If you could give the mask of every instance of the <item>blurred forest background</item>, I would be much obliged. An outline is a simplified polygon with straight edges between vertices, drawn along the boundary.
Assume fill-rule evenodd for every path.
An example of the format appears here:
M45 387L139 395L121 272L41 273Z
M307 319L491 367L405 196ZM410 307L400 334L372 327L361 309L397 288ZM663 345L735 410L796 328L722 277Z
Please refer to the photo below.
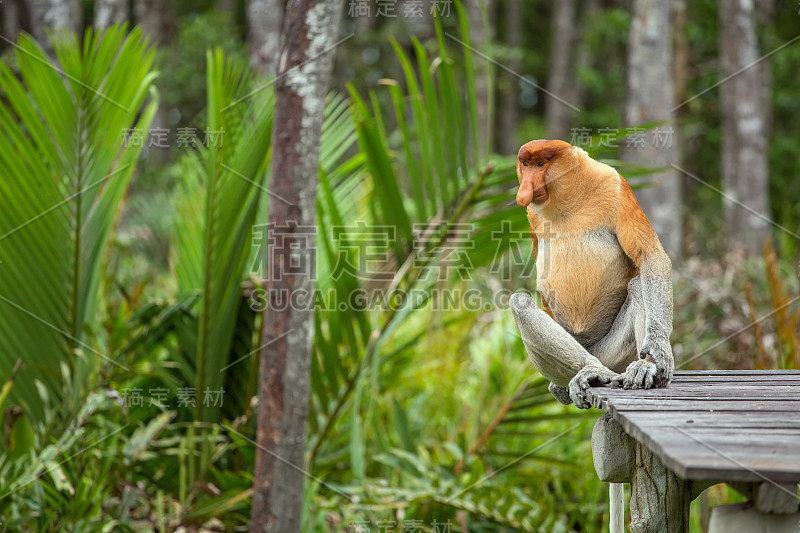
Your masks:
M527 220L514 201L516 151L522 143L535 138L561 138L614 165L629 179L673 260L675 288L674 350L677 369L800 368L798 260L800 256L800 14L797 2L713 0L414 1L345 1L322 137L317 204L313 277L320 295L315 308L302 531L602 531L607 521L607 486L596 479L588 441L597 414L558 405L527 358L506 305L509 293L536 289ZM261 281L269 268L264 224L274 196L267 192L274 99L271 88L285 6L276 0L3 0L0 4L0 390L2 453L0 460L0 531L239 531L249 529L253 477L258 352L263 345ZM693 503L692 530L703 532L711 506L740 498L720 485Z

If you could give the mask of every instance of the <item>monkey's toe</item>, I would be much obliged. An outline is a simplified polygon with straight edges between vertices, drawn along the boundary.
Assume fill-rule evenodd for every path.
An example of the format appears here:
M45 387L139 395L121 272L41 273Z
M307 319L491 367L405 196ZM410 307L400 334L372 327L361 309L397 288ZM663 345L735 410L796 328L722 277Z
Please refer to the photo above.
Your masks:
M554 397L563 405L568 405L572 403L568 389L564 387L559 387L553 383L549 383L549 390Z
M587 389L593 386L602 386L610 383L619 375L603 367L586 366L569 382L569 395L573 403L578 407L582 409L589 409L591 406L586 393Z
M655 364L643 360L639 360L630 364L626 370L622 381L624 389L646 389L653 388L658 370Z
M569 389L569 396L571 401L574 405L580 409L588 409L592 407L586 396L586 393L581 389L579 385L575 384L576 385L570 384Z

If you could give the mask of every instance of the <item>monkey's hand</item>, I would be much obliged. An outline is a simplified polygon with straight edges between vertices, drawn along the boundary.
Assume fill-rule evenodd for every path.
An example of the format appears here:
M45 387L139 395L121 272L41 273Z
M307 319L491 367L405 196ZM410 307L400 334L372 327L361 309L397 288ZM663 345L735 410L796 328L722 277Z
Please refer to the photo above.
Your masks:
M644 389L665 387L671 380L674 368L674 361L671 347L668 338L664 336L656 341L654 336L646 335L644 341L642 349L639 355L640 359L630 364L624 374L615 379L611 386L621 386L627 389Z
M575 406L581 409L589 409L591 405L586 395L586 390L592 386L602 386L610 383L620 375L603 366L593 365L587 365L579 371L577 375L568 384L569 396Z
M549 385L549 390L554 397L563 405L568 405L572 403L568 390L564 387L560 387L551 382Z

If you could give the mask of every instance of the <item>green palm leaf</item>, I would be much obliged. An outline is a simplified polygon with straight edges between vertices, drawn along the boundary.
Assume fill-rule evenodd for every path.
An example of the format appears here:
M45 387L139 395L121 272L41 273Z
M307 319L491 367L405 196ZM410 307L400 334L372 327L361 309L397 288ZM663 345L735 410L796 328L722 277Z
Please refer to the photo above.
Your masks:
M196 385L200 401L206 389L213 391L221 390L225 379L224 370L228 362L241 293L239 282L249 257L253 227L268 166L273 114L273 99L271 91L263 90L247 94L252 87L245 66L223 57L222 50L208 53L207 98L208 131L219 136L216 143L210 137L205 150L205 169L206 203L204 226L202 295L196 361ZM220 406L197 401L196 416L197 420L217 420Z
M3 134L0 138L0 249L3 264L0 273L0 372L8 373L18 358L24 362L11 400L22 404L32 415L41 416L44 408L36 383L41 382L46 390L55 391L62 374L58 366L65 361L82 381L105 355L95 349L100 315L100 276L108 241L142 146L134 142L124 143L124 134L132 129L145 133L158 106L151 69L154 54L147 46L139 29L128 34L125 26L108 29L103 35L87 31L81 48L74 36L64 35L55 40L56 61L51 60L33 39L23 35L16 46L21 81L6 65L0 65L0 123ZM76 359L76 350L88 356Z
M197 291L201 294L197 311L198 325L192 384L197 388L196 416L198 420L215 421L220 417L220 406L204 405L205 389L237 395L223 411L234 416L250 401L246 391L253 387L241 387L243 377L255 378L257 346L255 340L258 321L254 320L254 312L243 301L240 283L250 271L263 270L266 246L251 246L258 232L265 236L266 228L256 228L259 220L266 220L265 212L270 202L285 201L270 194L265 187L269 166L274 96L268 84L252 80L244 66L223 57L220 50L208 54L208 86L207 129L211 132L222 132L218 143L209 142L184 156L178 164L183 178L175 203L176 211L170 262L182 295ZM334 180L342 180L342 172L357 173L363 164L362 156L346 157L356 138L349 107L343 96L328 97L321 145L320 172Z

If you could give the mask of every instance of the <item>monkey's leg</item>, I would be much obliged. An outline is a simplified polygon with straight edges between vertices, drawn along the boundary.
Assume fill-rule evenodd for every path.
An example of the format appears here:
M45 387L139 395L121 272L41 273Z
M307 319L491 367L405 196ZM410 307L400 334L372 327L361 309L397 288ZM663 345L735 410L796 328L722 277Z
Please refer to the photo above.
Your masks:
M638 353L641 348L645 333L645 308L641 293L641 283L638 275L628 283L628 295L609 331L603 338L587 349L607 367L617 373L623 373L630 364L638 360Z
M611 384L629 389L649 388L667 385L668 379L661 379L660 376L671 375L670 360L654 360L652 356L646 359L640 356L646 335L646 310L640 277L636 276L628 283L628 296L608 334L589 349L601 362L611 369L620 373Z
M525 347L533 363L542 375L548 379L557 387L568 387L570 400L579 408L587 408L591 406L586 398L585 391L590 386L610 383L617 375L602 364L599 359L592 355L570 334L549 316L538 308L533 300L527 294L517 293L510 298L510 306ZM561 401L564 395L553 393Z

